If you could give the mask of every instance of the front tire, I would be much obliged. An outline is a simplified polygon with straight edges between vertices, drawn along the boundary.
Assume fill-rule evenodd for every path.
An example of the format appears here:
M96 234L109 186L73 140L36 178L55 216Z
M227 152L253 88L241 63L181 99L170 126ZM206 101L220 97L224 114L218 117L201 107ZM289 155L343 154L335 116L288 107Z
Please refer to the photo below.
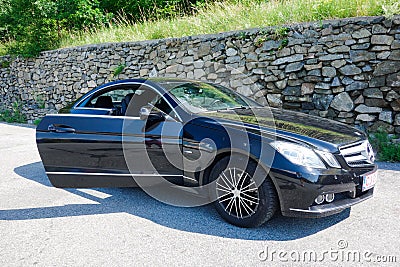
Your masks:
M216 199L214 206L223 219L232 224L237 226L246 228L257 227L261 225L272 218L278 207L277 195L271 180L267 176L265 172L254 174L256 173L257 163L244 157L237 156L226 157L217 162L210 173L210 180L215 182L215 186L212 187L211 192L213 199ZM257 187L254 175L265 175L265 179L259 187ZM248 166L246 167L237 167L239 166Z

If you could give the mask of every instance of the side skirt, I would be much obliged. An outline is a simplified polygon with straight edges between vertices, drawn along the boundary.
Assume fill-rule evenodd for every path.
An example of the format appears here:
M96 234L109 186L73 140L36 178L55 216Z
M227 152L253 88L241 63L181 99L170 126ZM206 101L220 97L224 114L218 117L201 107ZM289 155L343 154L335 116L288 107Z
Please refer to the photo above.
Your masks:
M50 172L46 172L47 175L51 183L54 187L61 188L79 188L114 187L138 187L131 175L124 175L106 174L99 176L99 174L81 173L72 173Z
M61 188L94 188L101 187L105 188L114 187L138 187L138 185L134 179L135 176L143 178L149 179L149 183L146 183L150 186L156 185L160 183L160 176L167 180L173 183L176 181L181 181L183 176L175 175L164 175L144 174L136 175L128 174L106 173L93 173L71 172L46 172L47 175L51 183L54 187Z

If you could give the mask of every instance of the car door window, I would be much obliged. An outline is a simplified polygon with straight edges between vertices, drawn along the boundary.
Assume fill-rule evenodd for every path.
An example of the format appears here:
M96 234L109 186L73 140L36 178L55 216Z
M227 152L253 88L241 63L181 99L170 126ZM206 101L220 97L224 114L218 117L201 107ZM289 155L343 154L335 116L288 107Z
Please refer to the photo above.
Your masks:
M129 103L129 109L125 112L122 113L122 115L131 116L135 116L133 117L139 116L140 109L145 106L151 107L154 112L160 111L166 115L170 115L169 116L177 121L179 117L168 102L165 100L164 96L162 96L150 88L144 88L142 87L134 92L136 93L132 94Z
M174 119L177 121L181 120L179 118L179 117L175 111L171 106L165 99L165 98L160 96L156 98L151 102L151 103L155 108Z
M134 89L114 89L116 90L109 91L102 94L91 99L87 105L95 107L94 106L98 98L106 96L109 97L111 97L112 101L115 106L118 106L127 94L132 93L136 92L135 91Z
M88 113L92 114L91 110L97 112L93 114L99 114L119 116L139 117L140 109L145 106L149 106L168 115L178 121L179 117L165 99L157 92L152 89L152 88L141 85L141 86L128 86L109 89L93 95L88 101L83 103L78 109L83 108Z
M135 88L122 88L120 89L116 89L105 92L99 95L94 96L86 103L85 107L87 107L97 109L110 109L114 110L113 115L121 115L122 104L126 96L135 92Z

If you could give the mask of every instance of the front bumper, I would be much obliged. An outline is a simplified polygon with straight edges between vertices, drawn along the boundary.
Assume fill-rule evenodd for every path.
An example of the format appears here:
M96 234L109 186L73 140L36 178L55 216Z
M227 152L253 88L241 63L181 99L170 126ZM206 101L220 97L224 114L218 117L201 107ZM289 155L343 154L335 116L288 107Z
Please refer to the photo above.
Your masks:
M289 172L281 170L271 170L270 175L276 187L279 198L282 215L293 217L299 217L316 218L323 217L339 213L345 209L357 204L370 198L373 196L374 188L368 190L363 192L361 189L362 185L362 177L367 174L377 171L377 166L372 166L368 168L348 170L340 169L330 170L312 174L303 172ZM318 205L313 202L318 195L334 193L336 197L334 201L330 203L326 203Z
M284 216L295 217L318 218L324 217L339 213L345 209L364 201L372 197L374 188L372 188L360 196L355 198L348 198L335 201L332 203L319 205L311 206L307 209L303 209L289 208L289 211L282 212Z

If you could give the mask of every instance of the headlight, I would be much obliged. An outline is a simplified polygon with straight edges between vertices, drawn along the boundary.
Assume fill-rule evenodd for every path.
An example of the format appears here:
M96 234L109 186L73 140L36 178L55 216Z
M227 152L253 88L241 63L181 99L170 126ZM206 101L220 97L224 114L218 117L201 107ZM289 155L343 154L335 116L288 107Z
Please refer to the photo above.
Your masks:
M340 164L339 164L334 155L328 152L316 150L314 151L319 154L329 166L336 168L341 168Z
M326 167L318 156L313 150L303 146L288 142L280 141L275 141L270 144L288 160L295 164L315 168L326 169Z

